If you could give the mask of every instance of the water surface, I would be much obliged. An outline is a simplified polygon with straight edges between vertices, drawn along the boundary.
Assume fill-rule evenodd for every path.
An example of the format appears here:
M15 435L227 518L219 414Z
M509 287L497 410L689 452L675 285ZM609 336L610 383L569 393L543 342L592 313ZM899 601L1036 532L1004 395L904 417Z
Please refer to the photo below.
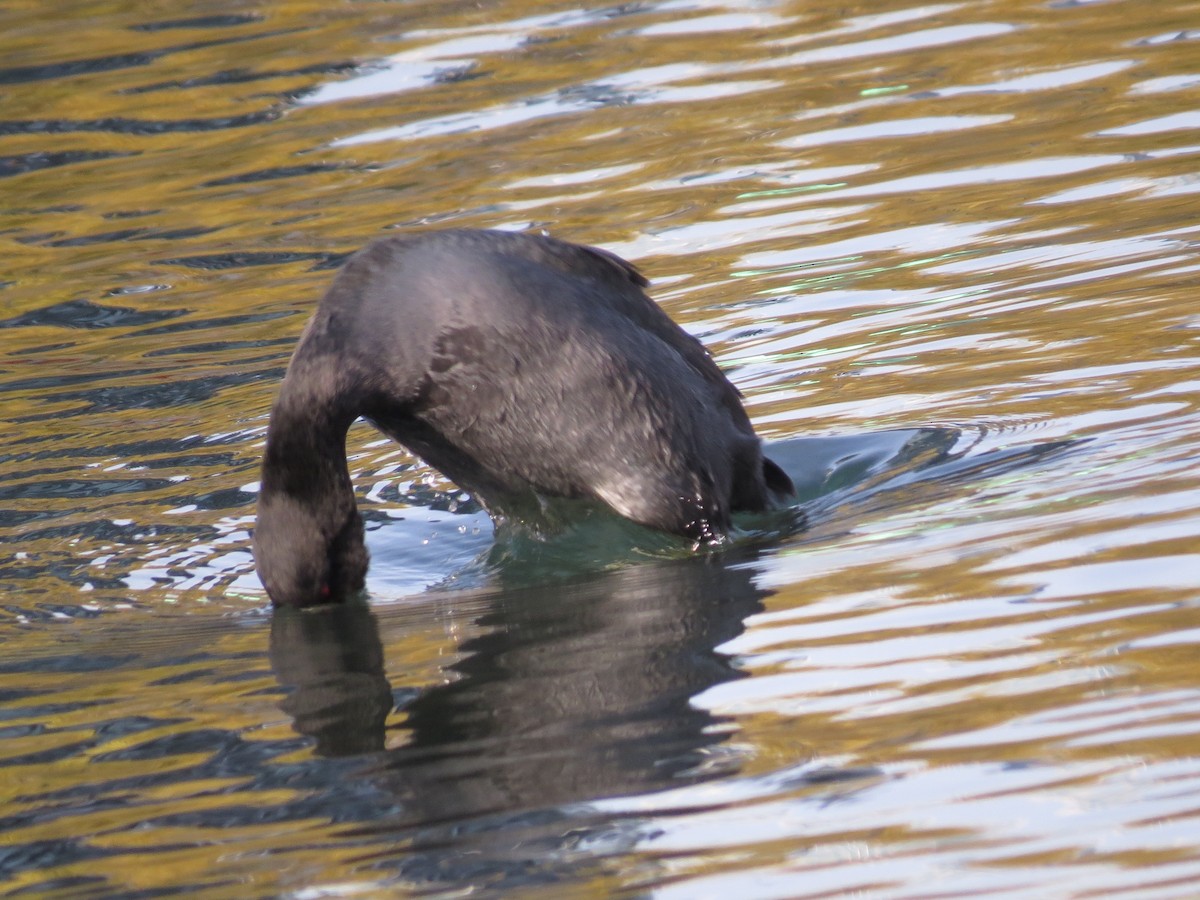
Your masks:
M687 0L587 7L553 3L264 3L233 8L11 4L0 13L0 587L0 886L13 896L452 896L471 890L525 896L1189 897L1200 876L1200 537L1200 253L1200 24L1187 0L843 4ZM695 558L603 521L543 546L500 539L470 497L362 424L350 434L351 467L373 550L369 607L271 616L249 557L258 461L271 398L303 322L344 255L388 229L441 225L540 229L621 252L644 269L663 308L706 342L745 395L753 420L803 488L807 528Z

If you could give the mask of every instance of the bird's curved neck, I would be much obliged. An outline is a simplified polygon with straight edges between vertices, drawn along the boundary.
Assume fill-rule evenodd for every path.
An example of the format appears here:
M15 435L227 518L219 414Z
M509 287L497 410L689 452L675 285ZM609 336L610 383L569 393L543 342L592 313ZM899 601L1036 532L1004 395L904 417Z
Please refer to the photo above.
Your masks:
M271 413L263 462L261 491L265 496L280 493L318 508L328 506L330 513L355 504L345 453L346 432L357 413L328 392L317 390L289 372Z
M362 519L357 510L345 453L346 433L357 411L330 387L338 375L336 367L308 368L292 365L271 413L263 459L255 538L256 567L275 603L301 605L342 600L363 588L367 562Z
M260 524L279 534L310 535L321 545L308 548L329 557L334 569L363 555L363 525L357 509L346 457L346 434L358 411L336 388L337 366L308 366L294 358L271 413L263 459L259 500ZM282 520L264 523L263 516ZM342 572L354 581L355 574Z

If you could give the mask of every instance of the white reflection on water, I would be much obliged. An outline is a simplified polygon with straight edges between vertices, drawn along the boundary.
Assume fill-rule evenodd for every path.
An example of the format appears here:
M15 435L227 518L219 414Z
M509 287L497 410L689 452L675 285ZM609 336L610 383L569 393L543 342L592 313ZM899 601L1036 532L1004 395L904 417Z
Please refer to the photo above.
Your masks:
M709 80L720 73L712 68L688 64L665 66L614 75L547 94L524 98L519 101L470 112L423 120L346 137L333 142L334 147L352 146L386 140L406 140L503 128L544 118L582 112L606 105L668 104L710 100L767 90L779 86L781 82L760 80L725 80L714 84ZM694 85L674 84L683 80L703 81Z
M974 116L931 116L908 119L895 119L874 123L807 133L781 142L782 146L801 148L849 141L872 140L966 130L1010 121L1012 117L1008 115L978 115Z
M1108 61L1050 69L1000 81L970 85L938 87L935 92L936 96L945 98L977 93L1014 93L1050 90L1077 85L1111 76L1135 65L1133 60L1114 60Z

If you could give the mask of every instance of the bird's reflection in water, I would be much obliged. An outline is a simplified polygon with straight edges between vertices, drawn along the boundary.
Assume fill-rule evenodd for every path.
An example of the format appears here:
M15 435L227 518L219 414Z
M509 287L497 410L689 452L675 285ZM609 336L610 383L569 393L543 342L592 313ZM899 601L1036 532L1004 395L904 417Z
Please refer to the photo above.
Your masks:
M354 834L390 845L369 862L374 871L393 869L401 879L463 887L485 884L508 889L561 879L595 857L581 848L622 843L622 826L585 807L588 800L674 787L728 772L736 757L715 752L727 735L713 715L689 704L693 696L740 673L714 648L742 632L744 618L760 609L763 593L754 587L745 553L629 566L580 581L498 590L480 623L489 629L460 648L466 655L452 666L451 681L421 691L405 706L407 743L369 757L360 776L389 798L388 812L354 827ZM363 604L312 611L277 610L272 623L271 657L278 679L292 689L283 704L299 732L314 737L318 754L343 755L381 750L393 695L384 673L381 645L374 617Z
M336 757L382 750L385 745L385 722L394 705L392 690L384 674L384 656L376 620L365 603L357 602L328 606L305 613L289 608L278 608L273 615L270 639L270 663L279 682L292 689L280 706L292 718L297 732L315 739L315 751L319 756Z

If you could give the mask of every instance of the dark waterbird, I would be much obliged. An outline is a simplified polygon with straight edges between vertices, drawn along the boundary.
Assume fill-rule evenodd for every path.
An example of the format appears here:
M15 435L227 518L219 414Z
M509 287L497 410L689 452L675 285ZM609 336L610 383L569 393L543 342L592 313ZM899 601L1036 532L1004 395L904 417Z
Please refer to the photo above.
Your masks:
M704 544L720 542L734 512L766 510L786 503L795 492L787 474L764 455L738 394L698 340L685 333L645 294L646 280L631 264L608 252L532 234L454 229L378 239L346 261L303 332L271 413L263 464L254 542L257 571L274 603L302 606L341 600L363 589L368 557L345 455L346 430L360 415L472 494L498 519L534 516L545 498L577 498L599 501L632 521Z

